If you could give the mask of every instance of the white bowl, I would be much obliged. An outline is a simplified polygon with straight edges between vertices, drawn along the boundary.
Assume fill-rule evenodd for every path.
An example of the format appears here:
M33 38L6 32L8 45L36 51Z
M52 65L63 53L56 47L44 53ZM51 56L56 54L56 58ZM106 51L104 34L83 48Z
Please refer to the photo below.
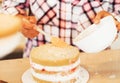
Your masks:
M101 19L99 24L93 24L86 29L77 36L73 41L73 43L77 46L79 46L77 47L85 52L90 53L99 52L110 46L114 40L117 34L117 30L116 26L114 22L114 20L112 16L106 16L108 17L103 17L105 18Z
M20 33L16 33L16 34L3 38L0 38L0 58L2 58L9 54L10 53L12 53L17 47L20 43L21 39L21 34Z

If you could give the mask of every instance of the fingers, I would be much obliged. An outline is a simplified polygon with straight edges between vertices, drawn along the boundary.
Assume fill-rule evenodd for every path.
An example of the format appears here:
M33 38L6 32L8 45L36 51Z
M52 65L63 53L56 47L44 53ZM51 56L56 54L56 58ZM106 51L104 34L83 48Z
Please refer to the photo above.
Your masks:
M37 22L35 17L33 16L27 16L18 14L17 16L21 18L22 20L22 25L23 25L21 29L21 33L26 37L29 38L33 38L39 34L39 33L36 29L36 22Z
M24 36L28 38L33 38L39 34L40 33L33 28L31 29L22 28L21 31ZM35 26L34 25L34 27L35 27Z
M29 16L29 21L32 23L36 24L37 20L36 20L35 16Z
M101 21L99 20L106 16L111 15L111 14L103 10L103 11L98 12L93 21L95 24L99 23Z
M102 11L98 13L95 18L94 21L95 24L99 23L101 18L103 17L104 12Z
M101 11L96 15L101 18L105 17L112 14L109 13L109 12L102 10L104 11Z
M101 18L98 16L97 15L93 21L96 25L97 24L99 23Z
M19 14L15 15L17 16L23 20L23 22L35 24L37 23L37 21L35 17L36 16L26 16Z
M29 20L25 19L23 19L23 28L29 29L33 29L33 28L35 24L30 23Z
M32 26L33 28L32 24L36 24L37 22L35 17L33 16L29 16L22 18L23 22L23 24L26 26L30 26L28 27Z
M26 15L27 15L25 11L18 7L15 8L21 13L19 14Z
M23 17L22 19L23 23L22 21L23 25L23 27L21 29L22 34L26 37L29 38L33 38L39 34L39 32L35 29L36 27L36 23L35 25L36 21L35 17L34 17L29 16L31 17L27 16L27 17Z
M115 19L113 15L108 12L103 10L103 11L98 12L93 21L95 24L99 23L101 21L99 20L109 15L113 16L117 29L120 31L120 22L119 22Z
M120 23L117 19L113 17L114 19L114 21L116 25L117 30L120 31Z
M27 29L28 30L33 29L34 25L34 24L23 23L23 28Z
M39 33L35 28L35 24L31 24L30 22L26 22L23 24L22 33L23 33L25 37L29 38L33 38L39 34Z
M117 28L119 32L120 30L120 21L118 25L117 23Z

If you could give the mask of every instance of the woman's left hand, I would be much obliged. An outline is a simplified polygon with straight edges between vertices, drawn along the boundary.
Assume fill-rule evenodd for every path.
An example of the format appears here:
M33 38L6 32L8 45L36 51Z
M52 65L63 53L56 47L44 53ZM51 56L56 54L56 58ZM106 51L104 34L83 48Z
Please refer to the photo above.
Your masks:
M113 16L113 15L108 12L103 10L103 11L98 12L94 19L94 23L96 24L100 22L100 18L101 19L105 17L110 15ZM115 23L118 30L120 30L120 22L119 22L114 18Z

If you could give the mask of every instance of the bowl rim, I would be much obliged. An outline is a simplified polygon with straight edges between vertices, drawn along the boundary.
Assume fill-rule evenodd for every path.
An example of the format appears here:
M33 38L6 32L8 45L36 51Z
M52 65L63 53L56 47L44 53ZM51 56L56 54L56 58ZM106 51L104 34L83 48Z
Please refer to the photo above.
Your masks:
M76 36L75 39L73 39L73 44L76 45L79 48L84 51L83 49L85 48L79 46L81 46L81 42L82 42L87 39L87 40L90 39L91 37L92 36L93 39L93 35L94 37L97 37L95 34L98 34L98 37L100 37L100 34L97 33L100 33L102 29L107 29L107 28L101 27L100 23L99 24L93 24L89 26L88 28L86 28L87 29L82 32ZM104 44L107 44L101 47L102 50L107 47L106 46L108 47L114 41L115 35L117 35L117 29L115 23L114 23L114 20L112 16L106 16L106 17L104 17L103 19L100 19L104 21L105 18L113 19L109 21L109 22L112 22L113 29L112 27L110 27L111 28L110 30L110 32L108 32L106 34L110 35L111 34L111 39L110 38L108 39L110 42L107 41L107 43ZM84 33L86 33L87 30L90 30L93 29L94 31L92 31L92 34L88 34L88 35L80 39L76 39L79 38L79 36L81 36L84 35ZM108 22L106 26L110 26ZM105 43L106 39L104 38L105 40L104 40ZM92 50L94 47L91 47ZM96 29L96 26L98 26ZM99 29L98 27L100 27ZM95 28L94 30L93 28ZM112 34L110 32L112 32ZM89 47L88 49L90 49ZM105 23L103 22L103 23ZM95 26L93 27L93 26ZM90 27L92 27L90 28ZM101 29L101 28L103 28ZM89 42L87 41L87 42ZM104 32L105 33L105 32ZM101 38L100 38L101 39ZM91 41L91 40L90 40ZM93 40L92 40L93 41ZM96 40L97 41L97 40ZM80 44L80 45L79 44ZM87 52L87 51L86 52Z

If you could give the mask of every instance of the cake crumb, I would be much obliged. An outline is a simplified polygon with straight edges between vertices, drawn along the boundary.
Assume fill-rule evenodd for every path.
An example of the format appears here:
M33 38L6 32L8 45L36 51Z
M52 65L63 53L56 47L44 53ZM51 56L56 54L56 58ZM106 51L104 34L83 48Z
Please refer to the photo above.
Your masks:
M52 44L58 47L65 47L69 45L61 39L57 37L52 37L51 42Z
M114 74L112 75L111 75L108 77L112 79L117 77L116 76L115 74Z
M98 72L95 72L95 75L98 75Z

